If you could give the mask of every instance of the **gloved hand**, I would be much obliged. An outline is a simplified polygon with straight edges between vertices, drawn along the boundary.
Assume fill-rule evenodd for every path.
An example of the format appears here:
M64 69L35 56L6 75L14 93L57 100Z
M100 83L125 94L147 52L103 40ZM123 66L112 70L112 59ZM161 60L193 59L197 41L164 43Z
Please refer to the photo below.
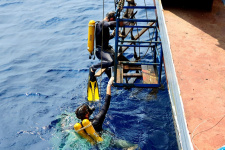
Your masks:
M120 31L119 29L119 37L124 37L124 36ZM116 32L115 28L111 35L114 37L115 37L115 30Z
M112 86L111 85L113 84L114 78L115 77L111 77L108 83L108 85Z
M116 29L114 29L111 35L112 35L114 38L115 34Z

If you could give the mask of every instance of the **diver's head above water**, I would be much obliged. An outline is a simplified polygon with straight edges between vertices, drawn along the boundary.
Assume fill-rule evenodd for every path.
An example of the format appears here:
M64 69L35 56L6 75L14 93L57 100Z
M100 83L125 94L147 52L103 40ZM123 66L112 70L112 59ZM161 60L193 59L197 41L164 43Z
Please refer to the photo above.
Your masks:
M95 109L94 107L91 107L86 104L83 104L77 108L75 112L75 113L77 117L77 118L82 120L85 119L89 119L89 118Z

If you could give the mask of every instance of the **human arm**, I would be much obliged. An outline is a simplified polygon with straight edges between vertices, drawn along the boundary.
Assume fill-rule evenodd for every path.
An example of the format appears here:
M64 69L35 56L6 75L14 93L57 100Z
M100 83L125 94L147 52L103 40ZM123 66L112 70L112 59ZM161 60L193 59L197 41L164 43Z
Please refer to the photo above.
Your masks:
M113 82L114 78L115 77L111 77L108 83L106 93L105 101L100 111L94 118L92 123L96 131L98 132L102 130L102 125L104 121L106 115L110 104L111 96L111 86Z
M111 97L111 95L106 95L104 104L103 105L99 113L93 118L92 123L93 126L96 131L98 132L102 130L102 126L105 119L105 117L107 113L110 103Z
M110 34L110 38L108 39L111 39L115 37L116 31L115 26L116 28L116 22L115 21L112 21L108 23L112 23L111 24L110 28L114 28L113 32ZM126 25L129 25L129 22L119 22L119 26L122 27ZM123 37L125 35L122 35L120 31L119 29L118 35L119 37Z
M114 77L111 77L107 85L106 95L107 93L107 95L111 95L111 87L113 83L114 79Z

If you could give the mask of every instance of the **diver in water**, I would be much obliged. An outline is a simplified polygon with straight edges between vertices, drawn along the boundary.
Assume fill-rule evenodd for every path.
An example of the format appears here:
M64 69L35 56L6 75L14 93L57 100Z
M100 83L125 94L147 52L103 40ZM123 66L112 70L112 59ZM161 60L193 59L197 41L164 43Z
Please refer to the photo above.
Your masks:
M99 132L103 130L102 127L102 125L103 123L107 112L110 104L111 94L111 86L113 82L114 78L115 77L111 77L108 83L107 88L105 100L105 102L100 111L93 119L89 119L94 110L94 108L92 108L86 104L84 104L80 106L76 109L75 113L78 119L81 119L83 121L85 119L86 119L90 120L95 130L95 131Z
M78 119L81 119L82 122L81 125L83 128L83 130L90 132L89 135L91 135L91 138L86 136L85 138L90 142L93 144L92 138L93 138L98 142L102 141L102 140L99 133L104 130L103 129L102 126L106 115L110 105L111 95L111 88L114 78L115 77L111 77L107 85L106 95L104 104L101 109L99 113L92 119L90 119L90 117L94 110L94 108L92 108L86 104L84 104L80 106L76 109L75 113ZM127 142L124 140L117 140L119 139L111 141L111 146L119 148L123 148L131 150L133 150L137 148L137 145L131 144ZM89 127L89 126L93 126L94 129L90 129L93 131L86 130L86 127L90 128ZM82 130L82 128L78 130L77 130L75 126L80 123L78 123L74 125L74 129L77 131ZM89 125L86 125L84 127L84 122L87 120ZM89 120L91 123L89 124Z

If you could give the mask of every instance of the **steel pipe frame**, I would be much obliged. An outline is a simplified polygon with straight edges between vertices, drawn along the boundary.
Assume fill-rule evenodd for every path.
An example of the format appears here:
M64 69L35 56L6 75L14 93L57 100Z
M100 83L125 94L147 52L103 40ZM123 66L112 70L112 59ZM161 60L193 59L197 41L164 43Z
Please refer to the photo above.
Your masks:
M127 83L113 83L113 86L118 87L129 87L144 88L156 88L161 86L161 84L147 84L141 83L143 84L139 83L133 84L135 83L131 84Z
M118 40L118 42L125 42L138 43L154 43L161 44L161 41L143 41L129 40Z
M160 55L161 61L158 61L161 63L129 63L129 62L126 64L140 65L140 64L155 65L159 65L160 74L158 82L158 84L133 84L125 83L127 84L121 83L115 83L116 80L117 82L117 68L118 62L116 61L117 59L118 50L118 46L133 47L152 47L154 46L141 45L137 46L133 45L118 45L118 42L121 42L118 37L119 29L119 22L123 21L132 22L157 22L157 20L155 19L120 19L118 15L117 14L116 23L116 28L115 45L115 53L114 70L114 86L123 87L160 87L161 77L162 59L162 47L161 49L161 53ZM122 8L133 9L156 9L156 6L125 6ZM125 26L123 27L130 28L150 28L154 28L156 27L148 26ZM137 42L137 41L134 43L151 43L146 41L144 42ZM161 45L161 42L158 42L156 39L156 42L150 42L153 43L160 43ZM155 31L158 32L158 30ZM128 42L133 42L131 41L130 41ZM118 14L118 9L117 12ZM157 33L155 34L157 35ZM157 36L155 37L157 38ZM125 42L124 40L123 42ZM123 63L125 64L127 63Z
M123 6L123 8L130 9L156 9L156 6Z
M117 46L128 47L153 47L150 45L126 45L120 44Z
M129 26L126 25L122 27L129 28L156 28L156 26Z
M120 64L125 64L138 65L160 65L160 63L154 63L140 62L132 62L124 61L120 61Z
M125 21L130 22L155 22L158 20L154 19L118 19L119 22L123 21L121 22L127 22Z

